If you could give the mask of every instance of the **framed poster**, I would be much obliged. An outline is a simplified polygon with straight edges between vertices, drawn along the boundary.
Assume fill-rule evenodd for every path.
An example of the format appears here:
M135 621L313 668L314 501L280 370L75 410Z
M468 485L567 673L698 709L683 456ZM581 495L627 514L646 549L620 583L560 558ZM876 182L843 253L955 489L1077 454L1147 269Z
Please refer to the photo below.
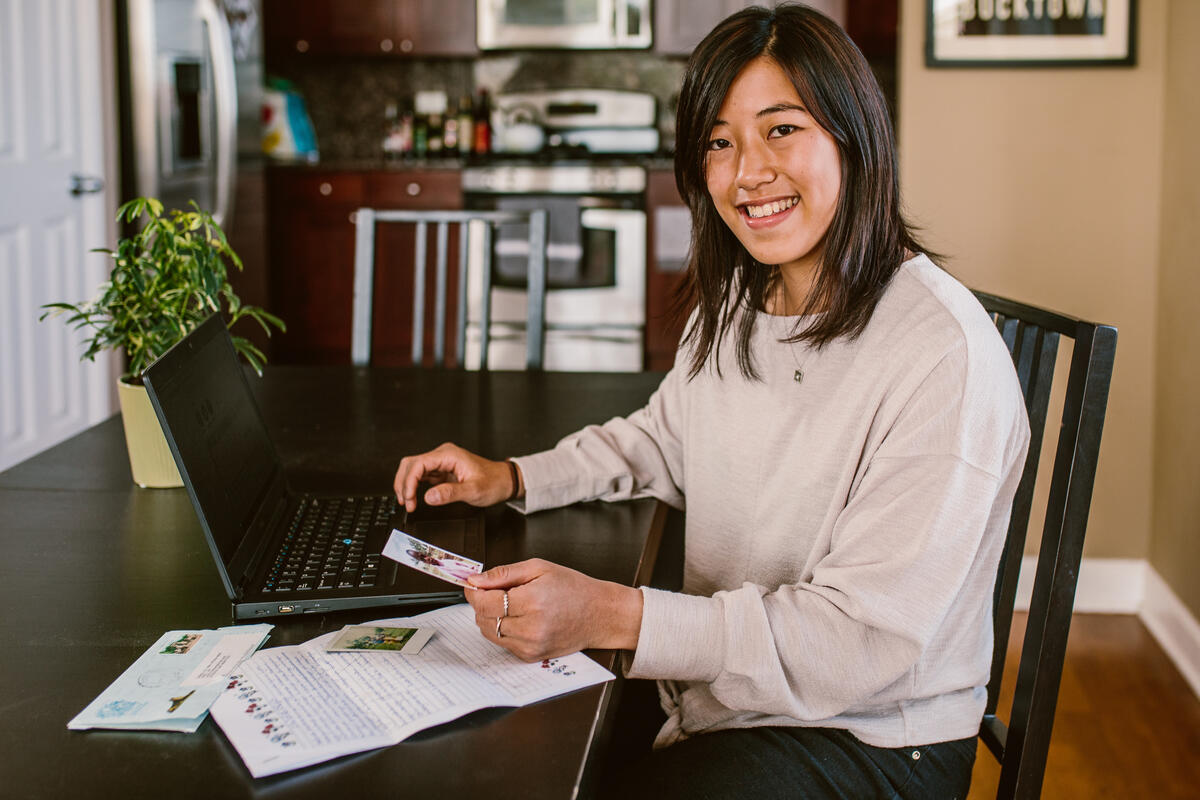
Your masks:
M1135 64L1136 0L927 0L926 63L929 67L1100 66L1131 66Z

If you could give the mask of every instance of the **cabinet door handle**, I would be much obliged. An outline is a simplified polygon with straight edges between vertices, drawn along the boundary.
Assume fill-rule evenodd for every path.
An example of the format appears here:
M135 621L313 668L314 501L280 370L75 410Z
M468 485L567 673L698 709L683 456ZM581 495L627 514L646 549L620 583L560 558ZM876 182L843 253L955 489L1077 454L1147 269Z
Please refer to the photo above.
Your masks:
M295 46L296 51L302 53L306 53L309 49L309 42L304 39L300 39L296 41Z
M383 38L380 43L380 49L384 52L392 52L394 45L393 41L389 38Z
M327 182L322 182L319 186L319 191L322 196L329 196L332 192L332 187L331 183Z
M414 45L412 41L408 39L402 39L400 43L400 48L401 52L406 53L412 52Z
M422 188L420 184L414 181L407 184L406 189L406 193L410 196L414 197L420 194Z

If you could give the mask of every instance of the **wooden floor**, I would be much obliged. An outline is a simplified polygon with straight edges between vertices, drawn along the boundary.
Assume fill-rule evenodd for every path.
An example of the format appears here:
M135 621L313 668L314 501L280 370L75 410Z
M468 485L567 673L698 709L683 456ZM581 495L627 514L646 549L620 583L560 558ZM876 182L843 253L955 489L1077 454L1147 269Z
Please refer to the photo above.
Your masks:
M1103 798L1171 800L1200 798L1200 701L1138 618L1130 615L1078 614L1073 618L1042 797L1048 800L1071 800ZM969 800L994 798L999 771L993 756L980 744ZM1005 683L1010 686L1016 669L1015 649L1010 646ZM1019 645L1025 623L1024 614L1014 619L1013 642ZM1011 701L1010 695L1001 698L1001 717Z

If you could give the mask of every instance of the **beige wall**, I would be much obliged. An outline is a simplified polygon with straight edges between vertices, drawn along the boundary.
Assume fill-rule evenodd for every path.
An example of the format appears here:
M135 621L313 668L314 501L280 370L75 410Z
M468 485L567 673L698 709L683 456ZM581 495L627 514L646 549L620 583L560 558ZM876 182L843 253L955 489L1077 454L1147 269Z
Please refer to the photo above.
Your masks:
M907 208L933 248L951 257L947 268L970 286L1119 327L1118 348L1085 551L1087 557L1147 558L1151 550L1156 378L1155 369L1163 192L1163 147L1167 0L1140 0L1137 66L1133 68L973 69L928 69L924 64L925 0L901 0L899 75L899 138L902 183ZM1171 38L1180 47L1182 33Z
M1197 301L1200 295L1200 123L1200 3L1195 0L1173 0L1169 7L1166 50L1164 155L1158 307L1153 510L1153 533L1150 550L1151 563L1196 616L1200 618L1200 581L1196 576L1200 561L1200 413L1200 330Z

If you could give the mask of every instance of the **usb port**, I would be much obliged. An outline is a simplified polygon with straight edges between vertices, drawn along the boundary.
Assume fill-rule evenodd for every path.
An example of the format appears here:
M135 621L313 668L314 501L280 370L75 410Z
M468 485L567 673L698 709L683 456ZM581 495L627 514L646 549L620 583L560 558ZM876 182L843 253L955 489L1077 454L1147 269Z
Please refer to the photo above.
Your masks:
M278 612L282 614L291 613L295 610L295 606L291 605L279 605L278 608Z

